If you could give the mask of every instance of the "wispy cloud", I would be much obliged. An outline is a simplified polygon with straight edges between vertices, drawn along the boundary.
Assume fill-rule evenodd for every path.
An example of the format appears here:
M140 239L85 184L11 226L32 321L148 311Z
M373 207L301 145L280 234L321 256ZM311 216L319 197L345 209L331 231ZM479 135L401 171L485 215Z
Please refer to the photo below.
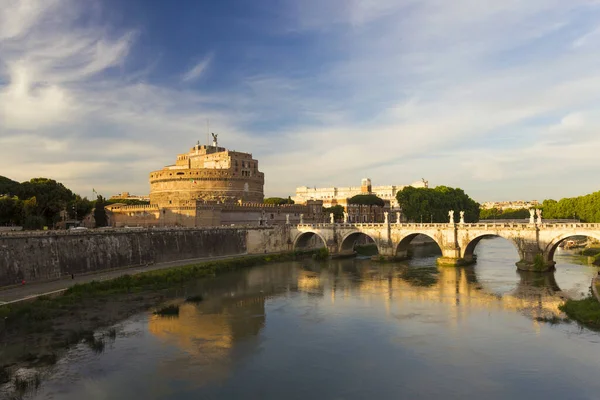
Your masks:
M181 80L184 82L189 82L197 80L206 71L210 64L213 58L213 54L211 53L207 55L200 61L190 69L182 76Z
M376 184L404 184L424 177L432 183L460 186L481 201L496 198L541 198L584 193L598 188L589 185L600 172L597 166L600 93L600 43L595 38L600 5L584 0L544 0L491 2L430 0L325 0L287 1L265 33L262 52L254 52L250 40L229 52L240 58L222 65L210 52L189 68L190 55L169 66L170 78L153 80L131 66L142 33L127 26L114 26L75 0L10 1L0 9L0 172L18 180L48 174L87 194L93 185L109 193L125 190L142 193L148 191L147 173L173 161L174 156L204 137L207 117L227 147L253 152L265 173L267 195L288 195L301 185L355 185L363 177L370 176ZM239 64L220 87L205 85L207 69L216 75ZM301 46L282 52L280 44L292 45ZM262 64L248 71L249 60ZM273 54L266 43L275 43Z

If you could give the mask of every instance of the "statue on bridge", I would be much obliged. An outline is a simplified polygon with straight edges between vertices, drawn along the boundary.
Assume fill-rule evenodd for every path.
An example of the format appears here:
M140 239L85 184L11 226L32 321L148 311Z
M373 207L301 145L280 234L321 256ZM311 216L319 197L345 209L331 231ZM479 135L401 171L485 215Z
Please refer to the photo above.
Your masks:
M303 218L304 214L301 214L299 215L300 219L299 224L303 224Z
M330 215L330 223L333 224L335 223L334 214L332 213L328 214Z
M386 226L389 222L388 215L390 214L386 211L385 213L384 211L384 224L386 224Z
M290 223L290 214L286 214L286 225L289 225Z
M343 215L343 220L344 224L348 223L348 214L349 216L348 212L345 212L344 210Z
M400 212L396 212L396 216L397 216L396 220L396 224L400 224L401 222L401 214Z
M449 220L449 224L453 224L455 223L454 218L454 210L449 210L451 211L448 211Z
M536 209L537 220L537 224L540 225L542 224L542 210L540 209Z
M532 209L529 209L530 218L529 220L529 224L535 224L535 209L531 208Z
M465 224L464 216L465 212L464 211L460 211L460 224Z

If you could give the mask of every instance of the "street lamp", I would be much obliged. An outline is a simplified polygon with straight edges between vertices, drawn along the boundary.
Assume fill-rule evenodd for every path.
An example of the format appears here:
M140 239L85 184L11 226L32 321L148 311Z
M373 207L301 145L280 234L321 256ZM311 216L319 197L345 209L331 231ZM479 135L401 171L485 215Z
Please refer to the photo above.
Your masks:
M422 213L420 216L420 222L422 225Z
M432 218L432 213L430 216L431 218L430 223L433 223Z

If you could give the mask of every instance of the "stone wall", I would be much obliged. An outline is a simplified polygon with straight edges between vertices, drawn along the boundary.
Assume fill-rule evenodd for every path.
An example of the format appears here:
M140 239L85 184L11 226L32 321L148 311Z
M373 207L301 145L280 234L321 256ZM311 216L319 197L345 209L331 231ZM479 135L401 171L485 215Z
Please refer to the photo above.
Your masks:
M148 264L215 256L246 254L280 251L286 250L285 229L277 228L238 229L228 228L192 229L153 229L112 229L93 231L70 232L13 233L0 235L0 287L19 283L23 280L30 282L57 279L67 277L72 273L81 274Z

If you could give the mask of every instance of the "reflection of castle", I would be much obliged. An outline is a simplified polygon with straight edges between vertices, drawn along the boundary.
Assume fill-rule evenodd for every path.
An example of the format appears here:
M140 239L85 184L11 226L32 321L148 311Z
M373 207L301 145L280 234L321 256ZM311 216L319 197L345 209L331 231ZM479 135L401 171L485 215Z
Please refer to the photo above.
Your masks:
M113 226L183 226L188 227L230 225L269 225L300 221L302 214L305 221L319 220L322 213L322 201L314 201L301 205L283 205L279 206L263 204L264 174L258 170L258 161L248 153L232 151L218 146L215 134L212 146L196 144L188 153L179 154L175 163L150 173L150 205L138 206L129 206L122 204L114 204L107 207Z
M185 303L180 306L178 318L151 316L148 325L149 332L155 337L182 350L186 355L167 365L162 373L180 377L189 372L189 363L201 363L204 368L201 375L195 374L193 382L200 384L227 377L234 361L241 356L239 352L254 352L260 342L257 338L266 323L265 303L269 297L283 293L289 288L285 284L295 280L294 269L288 264L279 264L221 276L209 281L199 281L200 287L196 289L205 294L206 300L198 304ZM241 341L245 344L242 348L236 347ZM295 291L295 284L290 289Z

